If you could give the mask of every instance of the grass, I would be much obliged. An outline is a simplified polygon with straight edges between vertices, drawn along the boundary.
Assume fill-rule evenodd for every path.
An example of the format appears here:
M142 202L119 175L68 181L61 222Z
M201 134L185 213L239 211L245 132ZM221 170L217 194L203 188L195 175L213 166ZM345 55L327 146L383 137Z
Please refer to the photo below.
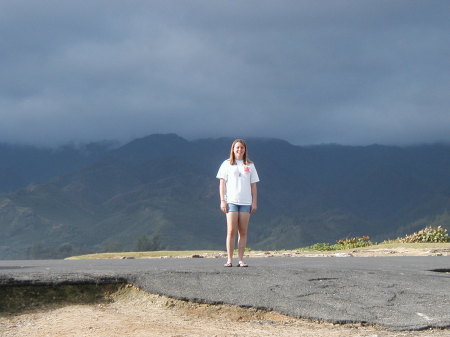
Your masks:
M297 249L300 251L310 250L319 251L328 251L341 250L358 248L371 246L375 244L370 241L368 236L362 236L364 237L346 238L348 239L338 240L336 244L322 243L317 243L311 246L306 247Z
M96 259L108 259L131 258L155 258L170 257L174 258L179 257L190 257L196 255L214 255L225 254L225 251L209 250L197 250L175 251L166 251L154 251L132 252L114 252L98 253L82 255L78 256L74 256L66 258L66 260L73 260ZM253 250L250 248L246 248L245 252L248 253ZM235 250L236 255L238 250Z
M70 257L65 259L72 260L97 259L108 259L131 258L150 258L173 257L190 257L194 255L199 255L212 254L212 255L225 253L222 251L190 250L186 251L155 251L133 252L120 252L100 253L77 256Z
M439 248L441 249L446 248L450 249L450 243L403 243L392 241L385 243L373 244L361 247L351 247L343 245L332 245L324 243L320 243L310 246L302 248L297 249L298 251L302 251L306 252L311 251L329 251L357 249L360 250L383 249L407 248L412 249L426 249Z
M282 254L284 252L300 251L308 254L317 251L357 250L391 249L401 248L410 249L450 249L450 243L402 243L393 241L374 244L362 247L347 247L343 245L316 244L311 246L292 250L276 250L276 253ZM155 258L170 257L174 258L181 257L191 257L195 255L203 256L208 255L213 256L226 253L224 251L202 250L189 250L187 251L158 251L136 252L116 252L91 254L71 257L66 259L73 260L96 259L109 259L132 258ZM264 253L264 251L254 250L249 249L245 252L259 254Z
M389 241L391 242L382 243L372 246L363 248L363 249L368 248L384 248L388 249L395 248L424 248L422 249L431 248L450 248L450 242L444 243L433 243L429 242L423 243L402 243L394 241Z
M378 249L411 248L427 249L434 248L450 248L450 239L446 229L440 226L434 227L428 226L417 232L407 236L393 240L389 240L378 243L371 242L368 236L355 237L338 240L336 244L322 243L317 243L313 245L293 250L299 252L324 251L349 250L353 250L357 249L362 250ZM197 257L207 255L216 255L223 254L223 251L191 251L156 251L134 252L98 253L71 257L66 259L96 259L129 258L187 257ZM248 253L252 252L252 248L246 248L244 252ZM278 250L278 253L283 252L283 250Z
M311 246L297 249L300 251L324 251L347 250L351 249L364 248L366 247L370 249L382 247L388 249L403 247L406 243L410 249L415 247L426 248L434 248L443 243L443 247L447 248L450 240L446 229L440 226L436 227L427 226L423 229L410 235L406 235L405 237L392 240L388 240L378 244L370 241L368 236L364 236L344 239L336 241L336 244L322 243L317 243Z

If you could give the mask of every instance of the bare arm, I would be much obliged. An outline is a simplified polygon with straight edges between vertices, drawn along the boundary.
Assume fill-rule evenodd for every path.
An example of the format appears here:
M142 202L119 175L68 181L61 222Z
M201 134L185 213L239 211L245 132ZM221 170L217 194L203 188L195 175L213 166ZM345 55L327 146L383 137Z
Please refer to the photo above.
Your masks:
M251 211L252 213L256 212L257 208L257 188L256 183L252 183L251 186L252 202Z
M220 199L220 208L222 212L226 213L227 203L226 205L225 196L225 190L226 188L225 181L224 179L220 179L219 189Z

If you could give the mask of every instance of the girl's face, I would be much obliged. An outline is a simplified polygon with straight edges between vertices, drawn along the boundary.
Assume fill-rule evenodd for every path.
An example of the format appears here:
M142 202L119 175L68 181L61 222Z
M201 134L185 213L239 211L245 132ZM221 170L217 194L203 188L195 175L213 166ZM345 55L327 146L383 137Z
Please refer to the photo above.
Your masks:
M242 143L238 142L234 145L233 150L234 154L236 159L238 160L242 160L245 152L245 147Z

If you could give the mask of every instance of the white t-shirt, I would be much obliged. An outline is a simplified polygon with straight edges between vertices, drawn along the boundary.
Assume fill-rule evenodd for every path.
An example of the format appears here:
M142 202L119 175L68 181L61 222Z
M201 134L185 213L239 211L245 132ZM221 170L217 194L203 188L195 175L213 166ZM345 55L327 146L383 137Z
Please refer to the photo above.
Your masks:
M231 165L229 158L222 163L216 177L219 179L224 179L226 183L225 199L227 203L231 203L239 205L252 205L251 184L254 183L259 182L259 178L254 164L244 165L243 160L236 160L236 165Z

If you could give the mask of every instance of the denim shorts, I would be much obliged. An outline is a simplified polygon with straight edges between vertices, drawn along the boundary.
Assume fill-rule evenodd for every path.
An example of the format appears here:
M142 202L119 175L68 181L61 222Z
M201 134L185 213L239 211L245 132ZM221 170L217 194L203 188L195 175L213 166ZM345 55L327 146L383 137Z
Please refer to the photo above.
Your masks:
M249 205L238 205L230 203L228 203L227 206L227 212L245 212L250 213L251 210L251 206Z

